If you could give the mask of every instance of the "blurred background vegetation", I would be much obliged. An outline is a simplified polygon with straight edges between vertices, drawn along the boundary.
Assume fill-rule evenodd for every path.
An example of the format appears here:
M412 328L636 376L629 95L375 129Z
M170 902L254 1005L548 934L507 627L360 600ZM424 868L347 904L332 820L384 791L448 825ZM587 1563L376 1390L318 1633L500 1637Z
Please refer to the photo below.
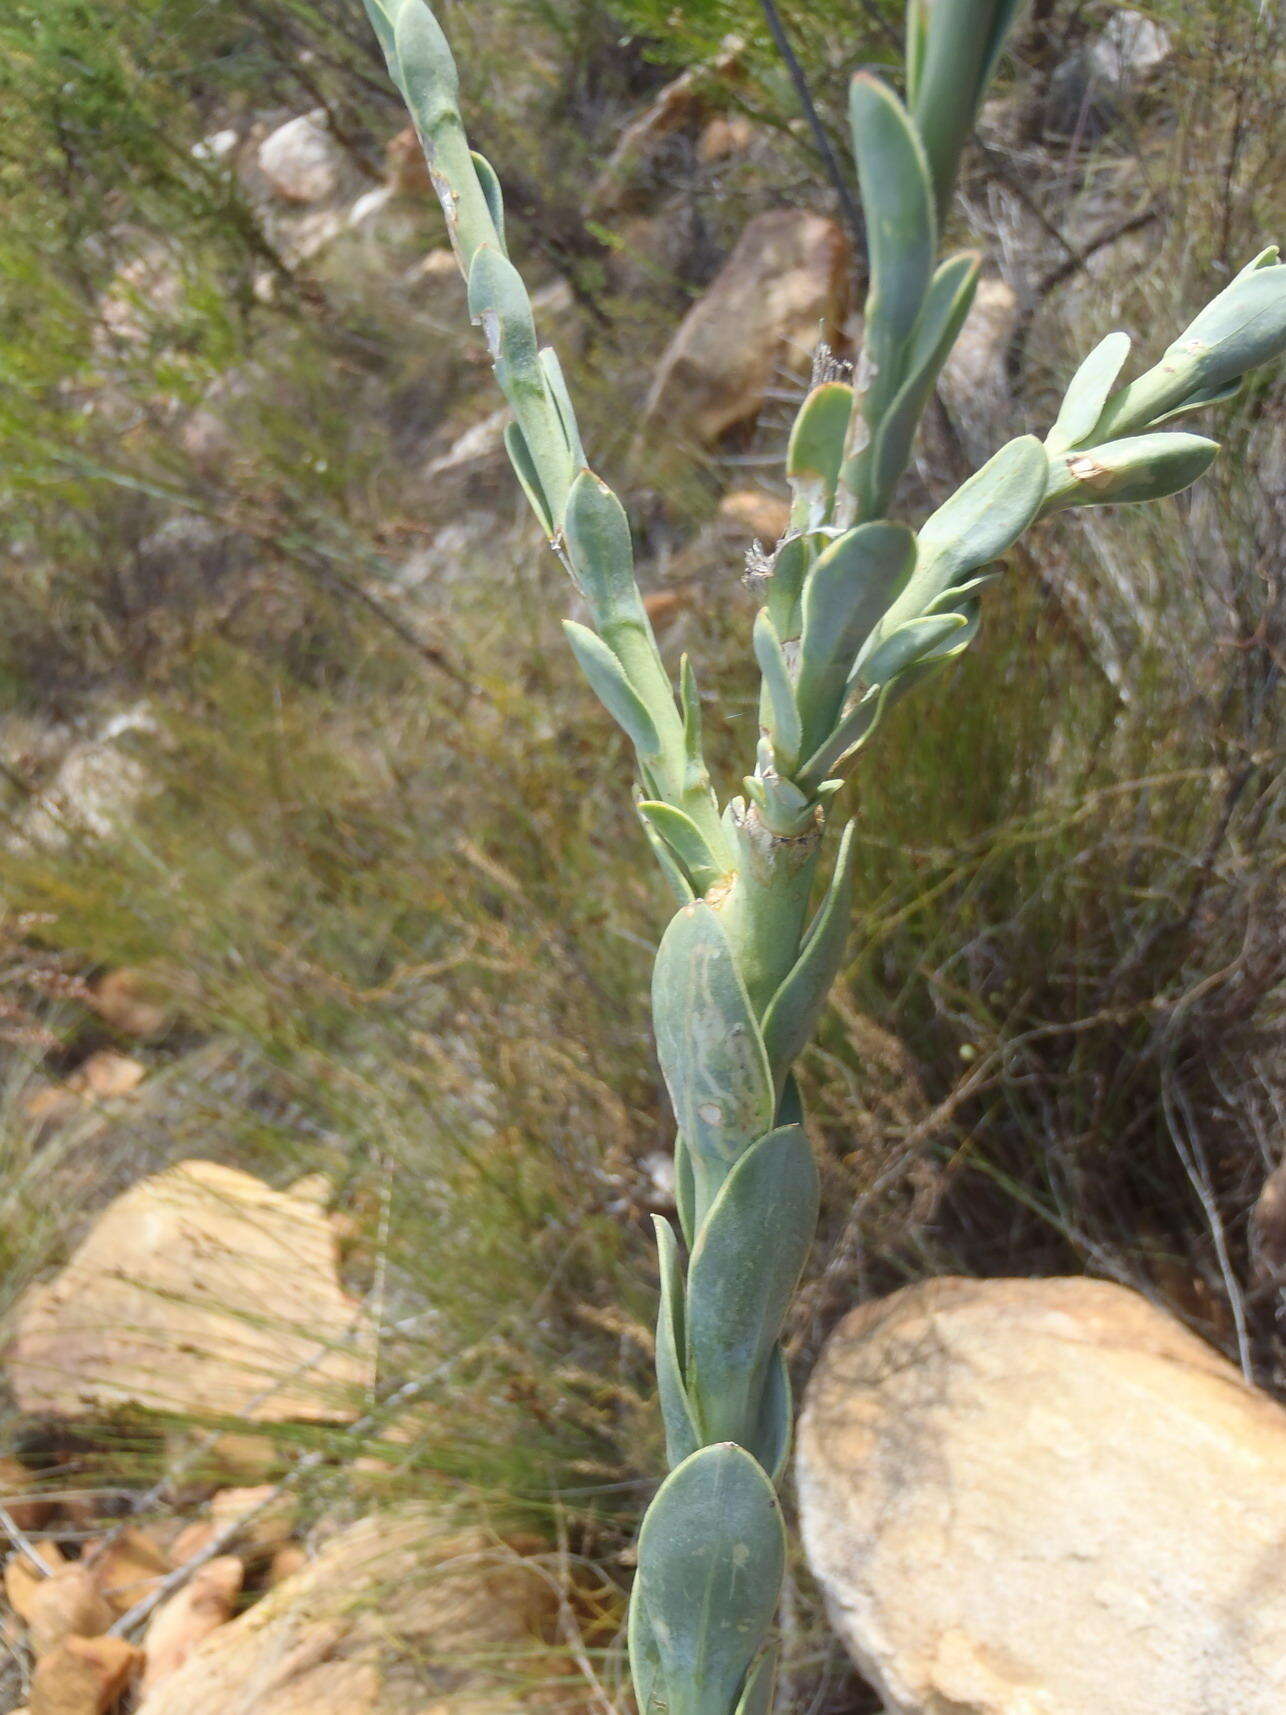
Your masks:
M237 1163L279 1184L320 1169L352 1216L344 1268L382 1317L381 1390L445 1365L431 1412L384 1462L383 1494L440 1484L536 1531L564 1531L610 1582L625 1582L631 1530L657 1459L647 1353L654 1281L647 1212L664 1204L668 1126L648 1035L645 973L667 910L628 805L626 754L568 663L557 626L572 597L527 523L493 447L490 376L455 280L422 264L444 242L439 217L395 144L404 122L359 10L345 0L14 0L0 15L0 807L6 823L0 873L0 1310L60 1259L108 1197L149 1170L191 1154ZM822 1230L791 1338L801 1381L826 1331L855 1300L931 1274L1095 1273L1145 1291L1286 1398L1282 1298L1258 1265L1251 1212L1284 1146L1282 668L1286 636L1286 382L1279 367L1220 416L1227 454L1194 494L1151 510L1086 513L1042 527L990 597L980 644L892 720L851 787L864 841L851 962L804 1074L827 1191ZM601 467L631 495L650 587L673 592L662 640L698 656L726 788L754 728L739 546L711 519L724 492L773 486L799 376L785 374L752 429L689 453L693 477L669 492L635 439L657 361L753 215L785 204L835 214L837 202L753 1L452 0L441 8L460 57L475 138L510 189L515 249L539 287ZM939 401L906 501L913 517L1012 432L1044 424L1077 357L1107 328L1124 325L1150 353L1283 223L1283 30L1274 8L1217 0L1146 8L1169 31L1169 57L1128 101L1100 104L1074 70L1114 6L1051 0L1034 6L970 159L956 221L1014 293L986 384ZM781 9L834 136L850 71L892 56L902 8L880 0L793 0ZM627 124L693 67L703 81L700 120L738 118L737 148L710 160L693 121L667 135L624 200L586 197ZM339 161L341 214L281 208L256 177L256 147L281 122L318 109ZM100 1049L140 1055L148 1075L131 1097L51 1121L44 1101ZM169 1022L141 1048L89 1004L99 977L143 971ZM125 1426L77 1455L104 1486L154 1480L164 1440ZM833 1710L865 1707L832 1648L803 1624L793 1671ZM321 1509L367 1446L335 1434L311 1483ZM282 1458L319 1439L290 1429Z

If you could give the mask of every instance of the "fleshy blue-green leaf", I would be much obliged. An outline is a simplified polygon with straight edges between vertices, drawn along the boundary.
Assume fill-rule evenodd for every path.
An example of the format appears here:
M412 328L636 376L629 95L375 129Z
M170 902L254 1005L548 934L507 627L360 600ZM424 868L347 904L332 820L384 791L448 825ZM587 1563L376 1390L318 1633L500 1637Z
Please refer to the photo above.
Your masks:
M668 1462L672 1469L702 1444L689 1403L683 1370L685 1345L683 1276L676 1239L669 1223L659 1216L654 1216L660 1276L660 1298L656 1331L656 1368L659 1398L666 1435Z
M799 758L802 732L794 690L782 645L767 609L761 609L755 620L753 631L753 648L763 679L766 725L771 736L777 767L787 774Z
M1219 450L1218 443L1202 437L1184 433L1162 432L1067 451L1051 459L1043 515L1069 507L1091 504L1118 504L1159 499L1181 491L1202 476Z
M980 260L976 253L964 253L943 263L933 277L910 340L903 364L904 381L876 424L869 449L857 459L853 473L845 478L851 488L863 480L856 464L865 462L864 505L872 516L886 512L899 479L908 462L917 427L939 373L956 340L971 307L978 280Z
M798 1125L775 1130L755 1143L733 1167L699 1228L688 1271L686 1325L688 1394L705 1440L727 1439L752 1447L770 1359L812 1241L818 1210L818 1177L805 1131Z
M473 150L471 156L481 189L489 210L500 250L507 256L503 191L496 173L488 160L479 151Z
M659 1489L644 1518L639 1537L637 1583L642 1609L631 1625L631 1659L646 1707L665 1706L668 1715L732 1715L775 1613L785 1564L785 1530L772 1484L756 1461L740 1447L725 1444L701 1448L673 1471Z
M794 422L787 453L786 474L797 502L806 507L807 519L799 521L802 529L826 520L834 501L854 400L853 388L848 383L833 381L819 384L808 394Z
M808 577L802 598L802 629L796 695L801 721L804 755L817 747L829 734L839 716L848 676L859 650L904 587L915 561L916 545L912 532L904 525L878 521L859 526L833 541L817 560Z
M778 1653L775 1645L769 1644L749 1671L743 1693L734 1715L770 1715L774 1697Z
M660 743L655 725L646 707L627 679L619 662L605 642L586 627L564 619L563 628L584 674L603 705L627 734L642 757L651 758L659 755Z
M856 825L850 822L842 835L830 883L801 947L799 958L774 996L763 1018L762 1031L770 1065L779 1081L810 1039L842 962L850 927L856 854Z
M961 613L950 611L908 621L894 630L862 663L860 677L864 684L877 687L889 684L918 661L932 653L938 646L959 631L966 622Z
M483 244L476 250L467 281L470 316L483 328L498 383L515 412L555 528L559 525L575 469L562 418L538 350L530 299L518 270L493 244Z
M520 425L515 421L506 425L503 438L512 469L546 536L552 540L557 533L548 500L542 488L540 476L536 469Z
M1036 517L1044 498L1049 463L1044 446L1033 436L1023 436L1007 444L935 512L918 533L916 567L904 591L886 615L877 636L880 642L907 619L919 617L938 596L1005 552Z
M642 800L637 806L639 812L665 841L699 895L707 892L724 874L723 868L695 823L682 811L666 802Z
M484 244L504 248L493 219L491 206L472 157L458 108L458 76L451 49L431 9L421 0L402 0L395 13L385 13L393 18L393 51L397 66L397 80L425 150L433 182L443 208L451 242L467 279L478 251Z
M645 615L635 580L633 547L628 519L620 500L610 488L590 470L582 468L569 489L563 520L563 531L572 572L591 609L597 626L604 631L614 622L627 619L641 621Z
M658 1057L677 1120L692 1162L696 1191L696 1227L735 1160L772 1126L774 1102L773 1085L760 1032L728 942L715 912L702 901L682 909L671 921L661 941L654 968L652 997Z
M1131 341L1124 332L1115 332L1107 335L1082 362L1069 384L1056 421L1045 441L1051 455L1077 445L1091 436L1131 349Z

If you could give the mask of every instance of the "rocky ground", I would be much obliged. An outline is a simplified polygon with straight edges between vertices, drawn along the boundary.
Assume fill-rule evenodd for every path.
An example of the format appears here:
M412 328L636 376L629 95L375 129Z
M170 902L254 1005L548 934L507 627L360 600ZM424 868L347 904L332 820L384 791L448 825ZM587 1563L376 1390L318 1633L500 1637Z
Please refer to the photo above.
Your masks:
M348 535L298 549L344 571L337 655L364 654L379 724L345 682L336 703L267 710L254 748L283 774L323 730L315 772L280 793L281 846L239 817L255 793L214 768L200 777L208 706L173 694L169 668L0 712L4 774L6 1123L0 1707L27 1715L445 1715L445 1711L625 1707L619 1647L632 1513L652 1465L647 1391L650 1285L637 1250L601 1234L643 1229L673 1195L646 1040L617 1016L649 907L624 871L621 908L586 905L559 867L615 844L577 810L603 762L554 705L575 695L511 638L540 640L536 573L486 608L476 593L497 562L522 564L536 549L510 500L502 431L410 131L395 132L379 173L350 149L325 107L233 114L201 139L202 160L233 177L261 220L267 251L250 284L269 307L302 280L345 324L354 349L409 328L446 373L375 411L385 379L352 355L352 413L381 468L349 479L341 515L378 486L378 555ZM1180 1023L1218 973L1181 970L1180 1000L1128 990L1008 1037L1002 947L962 909L959 952L897 960L899 923L944 890L940 852L918 853L912 893L897 897L873 978L842 985L820 1063L809 1071L824 1154L824 1247L808 1276L790 1346L806 1394L795 1478L807 1565L796 1569L784 1700L837 1715L1268 1715L1286 1705L1280 1020L1270 900L1252 861L1272 813L1223 847L1263 732L1254 727L1201 799L1229 793L1220 833L1134 810L1131 865L1117 862L1114 828L1100 836L1104 867L1133 874L1147 848L1184 854L1180 934L1196 924L1237 992L1215 1022ZM535 260L541 327L583 362L584 380L632 388L628 422L593 405L637 504L648 604L669 653L744 619L736 573L783 529L780 440L820 339L842 362L860 343L860 256L817 176L743 99L737 48L665 81L623 115L582 198L581 217L612 240L592 265L616 320L605 337L579 275L546 249ZM1158 184L1190 64L1155 17L1113 8L984 112L963 214L988 271L935 407L907 503L917 506L1041 412L1075 348L1117 318L1143 326L1161 290L1147 268L1164 227L1175 280L1189 265ZM1282 509L1282 416L1269 399L1239 430L1265 475L1143 541L1109 519L1027 568L1028 602L1113 706L1147 696L1195 703L1213 731L1234 694L1217 674L1279 624L1267 597L1246 623L1246 565ZM222 374L198 399L161 399L163 427L202 502L151 520L128 556L130 645L153 662L198 634L310 660L331 623L264 571L268 542L317 522L286 516L248 453L264 373ZM1251 1036L1242 1089L1203 1085L1210 1133L1175 1124L1187 1223L1119 1166L1105 1093L1140 1017L1172 1022L1158 1107L1181 1113L1189 1089L1170 1063L1223 1065L1209 1043ZM184 291L173 257L143 242L98 303L103 350L139 352L152 314ZM113 899L100 942L64 927L108 855L132 887L145 874L161 929L133 964ZM474 837L475 780L447 760L483 738L512 751L513 848ZM1021 1153L988 1164L988 1189L959 1192L985 1121L1076 1138L1030 1178ZM394 950L354 975L330 945L346 888L389 905L369 926ZM1067 1046L1106 1028L1102 1057L1067 1096L1026 1056L1043 1028ZM443 696L411 721L371 635L393 636ZM865 1014L934 967L915 1051ZM211 822L160 863L148 807L216 800ZM226 878L322 860L276 916ZM558 1483L491 1475L491 1444L539 1441ZM444 842L396 885L372 825L405 813L408 846ZM472 916L399 940L422 896L469 893ZM1151 930L1113 918L1101 964L1131 968ZM1050 879L1092 862L1096 832L1039 877L1022 909L1034 921ZM481 1160L469 1199L418 1133L441 1133L454 1158ZM432 814L411 803L409 755L430 754ZM484 1356L510 1338L508 1300L520 1296L527 1355ZM557 1295L568 1255L589 1252L568 1307ZM1051 779L1077 734L1027 760ZM1021 1263L1049 1279L1005 1279L1024 1207ZM1185 891L1191 865L1236 899ZM384 1061L365 1030L373 1018L403 1056ZM465 1313L447 1304L446 1276L468 1275ZM302 486L324 486L327 460L309 451ZM484 972L484 990L451 987L461 966ZM530 808L557 803L555 843ZM509 1200L524 1204L516 1225L489 1229ZM109 387L95 404L132 433Z

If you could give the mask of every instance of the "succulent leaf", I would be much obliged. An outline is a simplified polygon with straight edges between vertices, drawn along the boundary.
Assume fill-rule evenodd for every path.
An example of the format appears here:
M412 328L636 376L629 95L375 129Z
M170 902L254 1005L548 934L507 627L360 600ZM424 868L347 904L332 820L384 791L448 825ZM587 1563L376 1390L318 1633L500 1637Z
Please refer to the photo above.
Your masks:
M732 1164L754 1141L772 1128L774 1104L773 1084L759 1028L728 941L714 910L698 901L675 915L660 942L653 974L653 1004L658 1057L676 1117L693 1165L697 1227Z
M783 773L788 773L799 758L802 732L794 689L782 644L767 609L761 609L755 620L753 631L753 647L763 678L766 724L773 746L775 765Z
M1108 397L1130 352L1131 342L1128 335L1118 331L1106 335L1079 366L1068 387L1056 421L1045 441L1051 455L1089 440L1102 413Z
M661 1485L644 1519L639 1538L636 1589L641 1608L630 1627L631 1664L642 1685L642 1709L666 1708L668 1715L733 1715L778 1602L785 1561L785 1534L779 1506L769 1478L749 1453L732 1444L703 1447L678 1466Z
M858 455L845 479L854 488L862 481L861 461L865 461L864 507L874 515L887 510L897 483L908 462L914 438L923 410L943 365L955 343L972 304L979 276L980 256L966 252L943 263L933 277L910 340L904 364L904 380L875 427L869 451Z
M653 1221L658 1250L660 1285L656 1339L658 1393L666 1435L668 1464L673 1468L692 1453L702 1442L692 1410L684 1377L685 1329L684 1324L684 1283L677 1242L669 1222L655 1215Z
M458 106L459 81L454 56L435 16L424 0L402 0L394 13L391 6L383 9L386 19L391 17L398 84L403 93L425 152L433 182L444 212L450 239L463 273L468 279L477 250L485 245L504 247L492 217L492 209L469 148Z
M702 895L724 877L724 870L698 827L683 811L666 802L642 800L636 805L639 812L664 840L697 893Z
M932 515L918 533L916 566L904 591L893 604L880 627L877 639L880 643L905 620L921 616L938 597L1008 550L1036 516L1044 498L1048 469L1046 450L1034 436L1023 436L1003 447Z
M839 716L848 676L859 650L907 583L916 555L915 537L905 525L879 521L861 525L834 540L821 554L809 574L802 594L803 621L796 692L801 721L804 755L824 742Z
M1163 432L1103 443L1087 448L1070 450L1051 459L1042 516L1069 507L1091 504L1117 504L1153 500L1177 493L1198 479L1208 468L1219 449L1216 442L1192 434Z
M569 620L563 620L563 628L584 674L603 705L631 739L642 758L654 758L660 754L660 741L651 714L628 680L617 658L605 642L588 628Z
M843 960L851 921L856 851L856 827L852 822L844 829L829 885L805 938L797 961L774 996L762 1021L762 1031L770 1065L779 1082L810 1039Z
M806 529L826 521L833 507L854 401L853 387L845 382L829 381L814 387L804 401L794 422L787 452L786 475L803 516L794 521L797 528Z
M686 1320L687 1358L685 1369L691 1401L705 1440L730 1439L760 1455L754 1436L770 1358L811 1243L818 1213L819 1181L806 1134L798 1125L775 1130L755 1143L733 1167L699 1228L688 1271Z

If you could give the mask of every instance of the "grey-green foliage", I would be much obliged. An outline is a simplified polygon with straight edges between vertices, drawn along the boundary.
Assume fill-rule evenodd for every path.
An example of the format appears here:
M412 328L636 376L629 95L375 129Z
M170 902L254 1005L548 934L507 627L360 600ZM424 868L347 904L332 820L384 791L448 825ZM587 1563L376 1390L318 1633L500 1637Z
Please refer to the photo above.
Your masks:
M762 682L756 766L721 811L704 761L696 678L685 657L676 696L638 592L629 522L617 497L586 465L572 403L556 357L540 347L524 282L506 253L500 187L464 135L451 50L424 0L364 0L423 143L476 319L485 330L498 381L513 410L507 450L537 518L586 602L591 625L567 623L567 636L591 686L635 747L640 822L680 905L657 950L652 999L658 1056L677 1120L676 1199L682 1238L658 1221L661 1297L657 1331L658 1387L672 1469L642 1523L629 1645L640 1710L684 1715L760 1715L772 1697L771 1625L784 1559L775 1488L789 1448L792 1405L779 1334L815 1228L817 1183L791 1066L811 1035L843 953L857 845L849 825L820 906L809 911L827 818L840 787L887 706L970 644L996 563L1037 519L1071 506L1169 496L1201 475L1218 448L1205 438L1160 427L1173 416L1213 402L1286 345L1286 269L1268 249L1214 299L1150 371L1119 387L1130 341L1111 333L1079 368L1047 439L1024 434L1002 448L915 530L888 516L927 397L968 311L979 271L972 252L938 262L937 236L966 138L1019 0L910 0L905 103L888 83L861 73L851 89L852 143L871 236L865 345L853 384L829 375L802 402L785 465L793 497L788 532L758 574L763 603L751 639Z

